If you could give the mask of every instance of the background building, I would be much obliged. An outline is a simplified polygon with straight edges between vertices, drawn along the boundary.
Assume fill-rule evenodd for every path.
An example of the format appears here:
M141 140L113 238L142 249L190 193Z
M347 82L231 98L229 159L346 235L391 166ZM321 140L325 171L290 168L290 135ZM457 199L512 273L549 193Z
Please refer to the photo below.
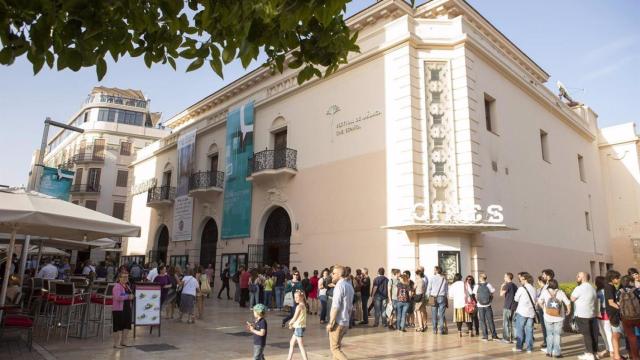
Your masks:
M295 70L275 75L261 68L199 101L165 123L174 133L139 151L131 165L134 187L130 199L130 221L142 226L141 237L127 239L125 254L177 264L214 264L218 273L224 264L257 266L279 262L310 271L339 263L376 270L379 266L403 268L443 266L449 275L485 272L497 282L505 271L537 271L552 266L561 280L570 280L580 269L601 275L613 262L609 241L609 229L598 142L597 115L586 105L565 103L543 85L550 76L466 2L459 0L432 1L413 9L401 0L383 0L348 19L348 25L359 32L360 51L332 77L297 85ZM178 207L174 188L187 168L193 170L188 190L193 205L181 200ZM183 241L185 223L190 236ZM193 141L194 148L177 144Z
M601 129L599 138L600 156L606 193L608 215L610 226L610 236L614 263L626 266L640 266L640 139L637 134L634 123L627 123Z
M160 113L150 112L150 100L146 99L140 90L125 90L116 88L94 87L80 109L70 119L67 124L84 129L82 134L67 130L58 131L48 142L44 162L46 166L68 169L75 172L70 201L74 203L121 219L125 219L125 212L129 178L128 167L138 150L170 133L159 126ZM90 256L96 261L104 257L104 252L96 252ZM30 187L36 183L34 177L36 172L32 170L29 181ZM34 152L34 160L38 157L39 149ZM80 254L81 260L89 254Z

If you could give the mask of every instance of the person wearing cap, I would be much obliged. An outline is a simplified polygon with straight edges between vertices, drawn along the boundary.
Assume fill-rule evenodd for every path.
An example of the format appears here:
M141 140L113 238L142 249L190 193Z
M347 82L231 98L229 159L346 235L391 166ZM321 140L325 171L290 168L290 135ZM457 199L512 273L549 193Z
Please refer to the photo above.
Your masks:
M255 319L253 323L247 321L247 330L253 334L253 360L264 360L264 349L266 345L267 331L267 323L264 317L266 310L266 306L262 304L257 304L252 308Z

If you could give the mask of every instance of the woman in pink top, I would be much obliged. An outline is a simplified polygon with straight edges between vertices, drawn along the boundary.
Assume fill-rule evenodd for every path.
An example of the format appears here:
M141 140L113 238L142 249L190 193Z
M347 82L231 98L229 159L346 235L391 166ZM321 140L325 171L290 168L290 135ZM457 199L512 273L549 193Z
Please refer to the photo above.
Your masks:
M118 281L112 291L112 315L114 348L120 348L129 346L127 342L128 333L131 329L132 313L131 301L134 297L128 283L129 274L126 272L120 272L119 274Z

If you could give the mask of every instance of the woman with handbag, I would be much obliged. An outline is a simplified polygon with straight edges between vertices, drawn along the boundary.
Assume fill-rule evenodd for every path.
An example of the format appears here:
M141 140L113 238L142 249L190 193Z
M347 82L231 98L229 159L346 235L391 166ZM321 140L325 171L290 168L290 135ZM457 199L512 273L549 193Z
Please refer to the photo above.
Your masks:
M465 290L468 294L468 298L467 302L470 304L477 305L477 300L473 291L476 285L474 277L469 274L465 279ZM471 327L470 336L473 336L473 332L475 331L475 336L479 336L479 329L480 331L479 323L479 319L477 310L477 306L468 305L470 311L473 307L473 312L469 312L471 319L472 326Z
M424 280L424 273L420 270L416 270L415 274L416 278L414 289L414 294L413 298L414 306L414 316L416 320L416 332L424 332L426 329L426 307L424 299L424 294L426 290Z
M473 337L472 326L472 318L471 314L475 312L475 302L471 299L470 295L465 286L465 284L462 280L461 274L457 273L453 277L453 282L449 289L449 297L453 302L453 320L456 324L458 331L459 337L463 337L462 328L462 324L465 323L468 331L468 336Z
M296 269L292 275L292 279L288 281L285 290L285 295L286 301L289 296L293 301L293 295L296 290L304 291L302 287L302 283L300 278L300 274ZM284 328L287 322L293 318L296 308L296 304L294 301L291 307L290 306L290 311L289 315L283 318L281 326Z

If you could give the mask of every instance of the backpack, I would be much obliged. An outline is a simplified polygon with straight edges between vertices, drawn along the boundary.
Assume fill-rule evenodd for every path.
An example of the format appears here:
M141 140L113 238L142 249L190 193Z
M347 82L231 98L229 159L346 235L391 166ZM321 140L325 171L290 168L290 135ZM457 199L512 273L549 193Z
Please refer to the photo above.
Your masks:
M624 320L636 320L640 319L640 301L633 290L629 291L625 289L621 289L619 293L619 304L621 319Z
M252 293L257 293L259 291L259 287L257 283L253 282L254 283L249 284L249 291Z
M479 283L476 292L476 299L480 305L490 305L491 302L493 297L486 283Z
M550 290L546 290L549 292L550 296L545 305L545 314L555 317L559 317L561 316L562 306L562 302L557 299L557 291L555 294L551 294Z
M387 295L388 290L387 288L388 280L386 277L382 277L381 280L378 281L378 287L376 291L377 291L378 295L379 295L385 298L389 295Z
M398 288L397 295L397 300L400 302L408 302L409 300L409 293L408 288L404 285L400 285L396 288Z

